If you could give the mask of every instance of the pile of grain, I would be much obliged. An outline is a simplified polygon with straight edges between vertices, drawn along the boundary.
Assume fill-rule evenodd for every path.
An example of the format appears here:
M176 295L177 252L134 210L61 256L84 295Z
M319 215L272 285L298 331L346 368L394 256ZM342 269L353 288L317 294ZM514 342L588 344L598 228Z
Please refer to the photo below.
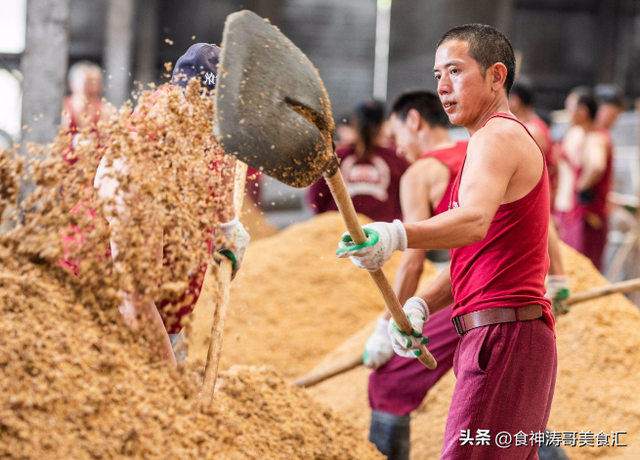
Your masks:
M614 295L575 305L569 314L560 318L557 325L558 373L553 405L548 428L558 431L592 431L595 435L599 432L628 431L621 439L630 447L596 447L566 447L570 460L584 460L597 458L637 460L640 443L640 401L636 395L640 374L640 311L622 295ZM424 460L438 458L442 444L446 419L455 383L455 376L450 371L428 394L421 408L412 415L412 460ZM362 367L307 390L318 400L327 403L350 419L361 429L364 437L368 434L369 410L366 390L369 371ZM570 277L571 290L575 293L603 285L606 281L586 258L564 245L562 249L565 267ZM333 352L324 362L356 348L363 347L368 335L363 331Z
M360 437L342 417L313 401L303 390L293 387L272 369L236 367L220 376L215 405L204 407L198 395L203 374L187 367L175 372L153 357L144 330L134 334L125 324L117 308L121 303L120 289L133 287L150 296L179 292L186 276L208 259L206 241L215 222L210 164L216 149L211 137L212 101L200 96L200 89L190 86L184 97L174 91L152 104L149 94L142 97L140 117L132 119L127 107L95 136L87 132L75 152L70 150L70 139L63 132L52 146L31 148L46 159L33 167L32 176L39 187L23 206L24 219L0 240L0 457L10 459L41 458L104 459L124 458L283 459L300 458L355 459L381 459L374 447ZM126 224L117 235L120 251L115 265L106 251L113 234L104 219L113 199L96 199L91 184L98 163L105 152L113 159L124 158L129 170L117 172L131 212L117 216ZM147 227L164 229L164 252L175 260L170 269L155 266L149 256ZM21 166L2 156L2 198L9 198ZM137 129L137 137L130 135L132 123Z
M0 355L0 457L9 459L36 458L112 459L125 457L146 458L170 458L289 459L293 458L380 459L373 447L357 436L354 428L333 411L313 401L303 390L293 387L271 368L235 367L220 376L214 407L203 407L198 396L200 376L188 370L181 374L169 370L164 364L150 361L148 352L122 322L117 311L97 311L80 305L72 291L59 284L47 270L24 261L18 262L4 251L0 276L0 335L3 339Z
M377 317L384 308L384 302L367 272L357 269L350 261L334 257L337 243L345 228L339 213L330 211L308 221L290 226L276 235L250 244L245 255L242 268L232 286L230 303L225 330L222 354L222 367L228 367L233 364L272 364L287 377L297 377L309 371L328 353L353 333ZM206 341L209 334L214 301L211 291L206 291L195 309L190 338L189 360L203 359L206 355ZM396 253L383 269L392 281L402 255ZM425 262L424 276L435 273L433 265Z

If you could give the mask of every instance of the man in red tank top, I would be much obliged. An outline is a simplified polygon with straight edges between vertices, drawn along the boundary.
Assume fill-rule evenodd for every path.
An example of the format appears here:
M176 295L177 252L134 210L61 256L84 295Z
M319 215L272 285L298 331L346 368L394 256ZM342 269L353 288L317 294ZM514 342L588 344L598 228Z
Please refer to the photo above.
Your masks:
M430 349L438 362L438 368L432 372L415 359L404 358L394 354L388 331L390 315L387 310L378 321L377 328L365 345L364 365L375 368L370 377L368 392L372 413L369 439L391 460L403 460L409 458L410 438L410 413L418 407L431 387L452 367L454 352L459 338L450 321L451 307L447 308L432 317L422 333L429 336L433 345ZM436 94L425 91L416 91L403 94L393 103L390 124L400 154L411 164L402 177L400 184L400 199L405 222L419 222L446 211L448 207L451 188L466 153L467 142L455 142L448 136L448 118ZM395 279L394 290L403 303L415 294L423 268L426 250L422 249L409 249L404 254Z
M600 271L602 264L602 259L608 232L608 220L607 197L612 185L613 161L613 146L609 133L595 122L598 108L594 93L588 89L573 90L574 97L567 99L567 110L571 116L572 126L564 137L562 144L562 167L572 175L563 175L572 184L571 188L561 183L560 188L563 192L558 201L561 226L561 238L569 245L589 258Z
M544 155L531 134L509 111L508 94L515 76L515 57L508 39L495 28L478 23L453 28L443 35L437 49L434 69L440 99L452 123L466 128L471 136L465 161L452 189L449 211L418 223L375 223L367 226L368 244L354 246L346 234L340 243L339 256L350 257L355 264L370 271L378 270L395 250L452 248L452 261L449 269L442 272L430 287L405 302L404 309L415 330L410 336L402 334L391 320L389 330L395 352L406 357L419 355L419 345L426 342L421 332L429 316L453 304L453 323L461 336L453 363L457 381L447 421L442 459L537 459L538 445L531 442L505 449L500 446L505 431L511 437L521 433L543 433L549 416L555 382L557 362L554 322L550 301L545 298L544 280L549 264L547 245L549 218L549 190Z

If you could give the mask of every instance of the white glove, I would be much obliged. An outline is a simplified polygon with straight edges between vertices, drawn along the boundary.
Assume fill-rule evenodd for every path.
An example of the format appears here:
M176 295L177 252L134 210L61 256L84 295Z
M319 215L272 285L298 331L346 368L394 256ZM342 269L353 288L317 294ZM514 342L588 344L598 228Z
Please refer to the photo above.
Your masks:
M414 358L420 355L420 346L428 343L428 338L422 335L424 324L429 320L429 310L425 301L419 297L412 297L405 302L403 309L409 320L412 326L413 330L412 334L408 336L399 330L394 320L389 321L388 331L391 339L391 344L395 352L400 356L407 358Z
M552 300L552 309L555 316L568 313L569 308L564 301L569 297L570 293L568 282L568 276L564 275L547 275L547 292L544 296Z
M232 275L234 278L236 273L237 273L241 266L245 250L250 240L250 236L242 224L236 216L232 221L220 225L220 229L225 241L224 240L223 246L218 249L218 253L227 257L233 262L233 270Z
M394 354L394 351L391 345L391 341L388 332L388 327L389 321L380 317L378 320L376 329L366 342L363 360L363 364L367 367L372 368L378 368L390 361Z
M340 258L344 258L349 257L357 267L373 272L381 268L384 264L391 256L394 251L404 251L407 247L407 234L401 221L396 219L391 223L377 222L365 225L362 227L367 237L366 243L358 245L354 244L348 232L343 233L336 255Z

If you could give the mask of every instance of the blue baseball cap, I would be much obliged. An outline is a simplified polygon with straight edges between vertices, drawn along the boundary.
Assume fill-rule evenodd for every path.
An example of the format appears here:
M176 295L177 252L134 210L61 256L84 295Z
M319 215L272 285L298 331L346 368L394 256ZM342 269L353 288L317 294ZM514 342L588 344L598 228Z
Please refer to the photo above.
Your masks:
M216 85L217 75L217 66L219 59L221 50L219 46L203 43L199 43L191 46L184 55L179 58L174 68L172 78L172 84L186 87L191 79L195 77L199 79L203 88L210 90L214 89Z

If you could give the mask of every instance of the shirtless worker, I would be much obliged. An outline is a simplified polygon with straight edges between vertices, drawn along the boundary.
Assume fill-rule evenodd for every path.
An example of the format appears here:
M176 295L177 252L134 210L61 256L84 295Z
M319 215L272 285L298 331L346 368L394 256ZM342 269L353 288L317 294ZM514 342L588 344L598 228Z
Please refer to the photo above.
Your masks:
M120 310L128 326L135 330L141 327L140 318L143 319L150 335L150 340L158 355L174 366L185 358L182 346L182 319L192 311L198 299L204 280L206 266L202 266L199 271L190 277L188 289L176 302L171 302L166 299L154 299L143 293L137 292L124 292ZM220 158L222 179L217 190L222 191L220 199L224 204L221 208L219 218L222 223L220 229L226 243L214 250L230 258L233 262L233 275L240 268L244 252L250 237L233 212L233 174L228 171L235 162L224 162ZM185 87L192 78L199 79L203 90L212 91L215 87L220 48L213 45L200 43L191 46L177 62L173 72L172 84ZM108 161L105 156L101 162L95 177L94 185L100 198L115 198L122 203L118 182L109 171ZM118 217L110 220L112 231L111 250L114 261L119 251L127 249L115 245L118 236L113 234L118 230L117 220L126 215L126 210L118 208ZM164 258L162 241L148 245L149 253L154 255L156 263L161 264ZM165 90L159 90L153 96L156 100L168 94ZM112 167L121 171L126 171L126 166L122 164L117 165L115 160ZM148 276L144 273L134 273L133 276ZM215 212L215 206L212 202L211 212Z
M431 338L431 350L439 365L433 372L416 360L404 358L395 354L387 331L390 315L388 311L379 319L376 330L366 343L363 363L367 366L375 368L369 379L369 399L372 412L369 440L391 460L409 459L410 439L410 413L418 407L428 391L453 365L453 356L459 337L451 323L451 308L447 307L432 318L425 327L424 334ZM420 222L447 210L452 185L466 153L467 142L455 142L448 136L448 118L437 95L427 91L416 91L403 94L394 102L391 110L390 125L400 155L404 157L411 165L403 175L400 184L400 199L405 223ZM402 304L415 294L423 268L426 250L422 249L406 249L396 275L394 289ZM405 384L409 380L413 381L411 385Z
M452 366L457 380L447 421L441 459L537 459L538 446L530 444L505 449L498 447L496 435L505 431L512 434L544 432L551 408L557 365L554 319L550 301L544 297L544 280L549 264L547 249L549 210L548 180L542 151L523 125L509 112L508 95L515 76L515 57L508 39L495 28L477 23L454 27L443 35L437 49L434 70L441 102L452 123L466 128L471 137L463 166L453 185L449 211L417 223L375 223L364 226L368 235L366 244L354 246L347 233L340 242L339 257L350 257L357 266L372 271L381 268L395 250L414 249L451 249L452 262L427 289L403 303L414 330L410 336L400 333L392 320L388 329L395 352L409 358L418 355L424 324L430 316L452 304L453 323L461 336Z

